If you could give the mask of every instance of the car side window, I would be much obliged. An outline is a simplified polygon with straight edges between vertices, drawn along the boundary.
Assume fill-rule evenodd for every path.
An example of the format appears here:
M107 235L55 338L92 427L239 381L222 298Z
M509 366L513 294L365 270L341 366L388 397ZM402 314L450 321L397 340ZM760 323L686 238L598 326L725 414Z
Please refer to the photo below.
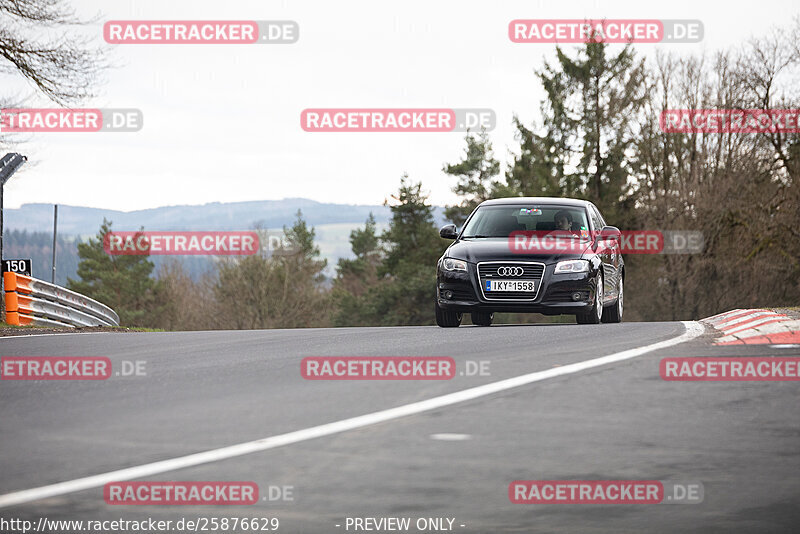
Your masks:
M605 220L599 211L595 206L594 209L600 224L600 229L607 225L606 221Z
M594 206L590 206L589 213L592 220L592 223L595 231L600 231L603 227L602 220L599 214Z

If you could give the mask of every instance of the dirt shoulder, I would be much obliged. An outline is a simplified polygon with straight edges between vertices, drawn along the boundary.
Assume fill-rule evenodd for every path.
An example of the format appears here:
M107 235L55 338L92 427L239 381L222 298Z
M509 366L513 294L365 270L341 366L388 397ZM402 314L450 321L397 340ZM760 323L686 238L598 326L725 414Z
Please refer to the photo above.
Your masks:
M146 331L150 332L158 330L136 328L116 327L79 327L73 328L41 327L14 326L3 323L0 323L0 337L51 334L57 334L105 332L110 333L122 333L141 332Z

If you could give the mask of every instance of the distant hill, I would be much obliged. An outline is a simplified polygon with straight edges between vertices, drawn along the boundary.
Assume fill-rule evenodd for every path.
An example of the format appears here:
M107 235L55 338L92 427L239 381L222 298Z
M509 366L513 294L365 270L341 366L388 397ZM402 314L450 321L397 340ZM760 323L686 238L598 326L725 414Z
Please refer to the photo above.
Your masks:
M13 229L5 231L4 240L4 255L6 259L32 259L32 275L37 278L50 281L52 274L52 232L31 232ZM68 275L74 279L78 264L77 245L73 236L66 236L60 235L57 244L57 261L56 284L64 286Z
M112 229L119 231L134 231L142 227L149 231L218 231L247 230L256 227L273 230L278 230L293 223L298 209L302 211L304 219L316 229L317 243L324 258L328 260L328 275L333 276L338 258L351 256L348 239L350 231L363 225L370 212L374 214L379 230L385 228L391 216L389 208L381 205L354 205L323 203L301 198L193 205L169 206L128 212L75 206L59 205L58 216L59 249L57 253L57 283L63 285L68 277L75 278L78 260L76 243L96 234L105 218L113 222ZM5 258L33 258L33 276L50 281L51 269L53 210L52 204L25 204L17 209L5 209ZM196 257L179 257L192 276L198 276L212 267L213 258ZM151 259L157 266L171 257L154 255ZM435 208L437 225L443 224L442 208Z
M147 230L159 230L163 231L182 230L186 231L199 230L217 231L250 229L255 225L270 229L279 229L284 225L291 225L299 208L308 223L314 225L341 223L363 223L371 211L378 222L387 222L390 216L389 208L379 205L351 205L322 203L307 199L293 198L292 199L221 203L217 202L201 205L168 206L127 212L111 210L63 205L59 205L59 232L74 235L96 234L104 218L113 221L113 229L121 231L138 230L142 225ZM52 232L53 204L25 204L19 209L5 209L5 225L9 229Z

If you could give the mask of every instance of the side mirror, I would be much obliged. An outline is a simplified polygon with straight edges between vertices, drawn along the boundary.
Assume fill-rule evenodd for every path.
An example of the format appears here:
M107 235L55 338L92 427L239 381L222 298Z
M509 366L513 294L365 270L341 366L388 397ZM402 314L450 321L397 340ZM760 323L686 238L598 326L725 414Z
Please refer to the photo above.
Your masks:
M620 241L621 237L621 231L617 227L613 226L604 226L600 233L600 239L605 240Z
M441 238L450 239L456 239L458 234L456 226L453 224L449 224L444 226L440 229L439 234Z

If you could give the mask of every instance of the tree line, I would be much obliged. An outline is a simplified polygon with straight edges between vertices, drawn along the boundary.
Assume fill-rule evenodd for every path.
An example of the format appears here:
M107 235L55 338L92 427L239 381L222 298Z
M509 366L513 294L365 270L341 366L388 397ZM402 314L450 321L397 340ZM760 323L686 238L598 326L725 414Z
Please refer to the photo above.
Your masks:
M615 47L593 41L569 51L556 46L555 57L535 73L544 91L539 120L531 124L513 117L517 144L507 169L501 169L488 132L468 132L461 160L442 167L453 180L458 203L446 207L445 216L459 227L478 203L491 198L514 196L550 196L580 198L595 202L609 223L625 230L692 230L704 233L705 248L703 254L627 256L626 317L632 320L698 319L731 308L796 305L800 300L800 141L798 133L665 133L658 124L662 111L670 109L800 109L800 98L793 83L800 61L800 22L790 28L777 29L734 50L709 56L657 54L648 61L630 45ZM379 233L372 216L349 236L353 257L337 262L335 279L326 281L313 230L299 212L294 225L284 229L292 253L250 256L221 262L199 282L191 279L176 262L153 272L153 263L141 256L108 256L102 253L102 235L111 227L105 222L96 239L78 246L81 262L72 288L116 307L124 323L173 329L258 328L433 324L435 265L448 242L440 238L423 184L404 175L388 203L392 217L387 229Z

